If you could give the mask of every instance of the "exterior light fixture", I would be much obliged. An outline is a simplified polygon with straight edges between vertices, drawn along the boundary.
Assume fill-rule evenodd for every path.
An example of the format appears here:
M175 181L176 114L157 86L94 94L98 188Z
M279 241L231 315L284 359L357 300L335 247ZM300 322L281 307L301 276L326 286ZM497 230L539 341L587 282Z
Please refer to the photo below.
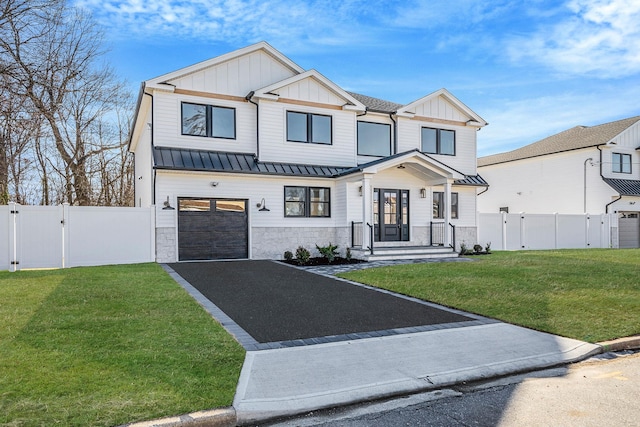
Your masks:
M265 198L262 198L261 202L256 205L259 209L259 211L263 211L261 212L267 211L271 211L266 206Z
M363 187L361 186L359 186L358 191L359 196L362 197L363 193Z
M403 163L401 164L396 168L401 169L405 169L405 167Z
M427 197L427 193L426 188L421 188L420 191L420 196L421 198L425 198Z
M161 209L166 210L175 210L175 208L170 205L169 195L168 197L167 195L167 200L163 202L164 207Z

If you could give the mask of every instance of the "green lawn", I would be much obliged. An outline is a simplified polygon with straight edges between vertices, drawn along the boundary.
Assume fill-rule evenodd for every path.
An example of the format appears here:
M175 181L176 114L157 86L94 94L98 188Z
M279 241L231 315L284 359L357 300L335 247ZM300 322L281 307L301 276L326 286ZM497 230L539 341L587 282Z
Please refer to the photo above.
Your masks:
M490 255L473 257L474 262L413 264L364 270L341 274L341 277L516 324L590 342L597 342L640 333L640 250L610 250L590 249L581 250L497 252Z
M98 267L12 273L0 271L0 426L109 426L223 406L231 405L245 351L180 287L156 264Z

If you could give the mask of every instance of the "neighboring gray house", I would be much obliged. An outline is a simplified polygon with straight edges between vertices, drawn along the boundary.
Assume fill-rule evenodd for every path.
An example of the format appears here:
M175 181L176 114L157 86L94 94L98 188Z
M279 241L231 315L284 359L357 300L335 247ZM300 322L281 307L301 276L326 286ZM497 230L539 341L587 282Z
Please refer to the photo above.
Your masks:
M479 211L485 213L504 211L515 213L560 213L565 214L586 213L595 214L616 212L619 216L619 247L640 247L640 116L594 126L577 126L515 150L484 157L478 158L478 171L491 185L478 199Z
M443 88L406 105L398 104L345 91L315 70L304 70L267 43L262 42L143 82L131 132L129 150L135 154L136 206L156 205L156 249L158 261L242 258L279 258L301 245L315 252L315 245L339 244L341 252L351 246L354 256L387 258L435 256L434 245L441 255L452 255L454 241L475 241L477 233L476 214L476 193L487 186L476 170L476 132L488 123Z

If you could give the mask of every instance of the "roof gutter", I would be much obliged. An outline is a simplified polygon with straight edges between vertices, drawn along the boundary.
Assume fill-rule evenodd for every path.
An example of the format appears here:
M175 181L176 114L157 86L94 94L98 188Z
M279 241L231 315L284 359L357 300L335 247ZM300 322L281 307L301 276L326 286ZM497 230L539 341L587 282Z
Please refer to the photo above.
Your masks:
M393 116L396 112L388 113L390 118L393 122L393 143L394 153L398 153L397 133L397 123Z
M600 150L601 145L599 145L595 147L597 148L599 152L600 172L601 179L604 180L603 171L603 153L601 149ZM618 198L617 198L610 202L605 205L605 213L608 214L609 212L609 207L613 204L622 199L623 195L618 192Z
M250 103L254 104L256 107L256 155L254 159L255 162L258 162L260 159L260 154L259 133L260 135L259 126L259 106L257 102L252 101L252 99L255 93L255 91L251 91L246 95L245 99Z

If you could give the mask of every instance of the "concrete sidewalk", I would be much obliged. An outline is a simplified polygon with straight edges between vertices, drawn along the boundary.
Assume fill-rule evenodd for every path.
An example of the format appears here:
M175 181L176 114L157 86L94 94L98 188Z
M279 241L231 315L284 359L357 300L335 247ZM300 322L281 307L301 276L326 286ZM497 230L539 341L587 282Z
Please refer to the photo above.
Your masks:
M238 424L245 424L373 399L433 389L454 384L548 367L577 361L602 351L601 346L556 336L504 323L492 323L483 325L298 347L247 352L234 402Z

